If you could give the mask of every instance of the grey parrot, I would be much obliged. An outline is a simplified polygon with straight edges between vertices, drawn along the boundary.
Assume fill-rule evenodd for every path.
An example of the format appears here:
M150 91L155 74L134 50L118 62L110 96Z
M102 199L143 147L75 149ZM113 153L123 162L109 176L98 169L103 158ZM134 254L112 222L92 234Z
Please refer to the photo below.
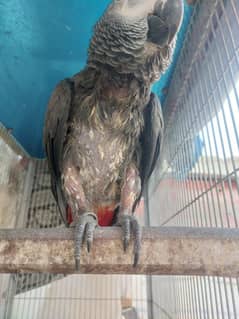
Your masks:
M157 80L170 64L183 14L183 0L113 0L97 23L89 46L87 64L81 72L68 79L61 81L56 87L50 99L46 115L44 131L44 142L52 183L52 191L57 202L63 219L67 225L72 224L75 228L75 254L76 268L79 269L82 244L85 239L89 252L92 244L94 231L97 225L105 226L116 225L122 227L123 249L127 249L131 235L134 239L134 266L138 263L140 252L141 231L139 223L133 214L158 159L163 138L163 120L160 103L156 95L150 92L152 83Z

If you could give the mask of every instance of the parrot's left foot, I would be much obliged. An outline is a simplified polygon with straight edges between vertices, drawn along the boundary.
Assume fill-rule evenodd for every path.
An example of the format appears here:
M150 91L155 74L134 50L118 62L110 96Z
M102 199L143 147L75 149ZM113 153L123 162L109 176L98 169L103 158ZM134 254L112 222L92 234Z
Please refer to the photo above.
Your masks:
M75 258L76 270L80 270L80 261L82 245L85 240L86 240L88 253L90 251L93 240L94 232L95 229L98 224L97 217L94 213L88 212L81 215L80 216L75 226Z
M136 267L138 263L140 254L142 232L141 227L138 221L134 216L126 214L120 214L117 221L117 225L122 227L123 235L123 245L124 251L126 251L129 245L130 239L130 235L132 232L134 239L134 247L133 251L134 255L134 259L133 266Z

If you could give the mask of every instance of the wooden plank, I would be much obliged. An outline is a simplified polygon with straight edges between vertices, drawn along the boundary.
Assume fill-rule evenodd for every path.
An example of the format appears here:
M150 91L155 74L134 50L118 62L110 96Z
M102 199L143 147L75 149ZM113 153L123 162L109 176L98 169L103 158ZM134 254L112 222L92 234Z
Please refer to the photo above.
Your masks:
M238 277L239 273L239 229L198 228L170 227L160 227L143 228L142 245L140 263L136 268L132 268L132 255L133 247L132 242L126 254L122 251L121 230L117 227L98 228L95 233L95 238L92 250L88 255L85 247L83 247L80 273L115 274L113 273L172 275L212 275ZM74 266L74 246L72 229L57 228L59 229L40 229L0 230L0 272L43 272L71 274L76 272Z

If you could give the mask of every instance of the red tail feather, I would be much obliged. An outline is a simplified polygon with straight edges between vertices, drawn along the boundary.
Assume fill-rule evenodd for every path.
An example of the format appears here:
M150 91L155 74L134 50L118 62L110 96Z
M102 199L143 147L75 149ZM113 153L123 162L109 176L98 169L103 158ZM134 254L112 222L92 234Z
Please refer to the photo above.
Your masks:
M113 221L114 216L114 212L112 208L108 207L100 207L97 212L98 220L98 224L101 226L111 226ZM73 220L72 211L70 207L71 206L67 206L67 221L69 225L71 224Z
M101 226L111 226L113 221L114 215L114 211L109 207L100 207L97 212L98 220L98 224Z
M67 221L69 225L71 224L73 220L72 211L70 206L67 206Z

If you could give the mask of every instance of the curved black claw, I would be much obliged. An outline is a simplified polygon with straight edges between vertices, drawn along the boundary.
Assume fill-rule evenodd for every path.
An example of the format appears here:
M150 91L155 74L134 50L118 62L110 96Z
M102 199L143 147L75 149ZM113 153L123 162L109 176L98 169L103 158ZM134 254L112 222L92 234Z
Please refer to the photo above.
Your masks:
M94 231L98 223L97 222L97 216L93 213L85 213L80 216L78 221L75 226L75 258L76 270L80 270L80 264L81 250L83 242L86 240L87 244L87 248L88 252L90 251L91 247L93 241Z
M140 254L141 244L141 234L142 236L141 227L138 221L134 216L130 215L120 215L118 218L117 226L118 225L122 227L123 235L123 245L124 251L126 251L129 245L131 232L132 232L134 239L134 249L133 251L134 255L134 259L133 266L136 267L138 263Z

